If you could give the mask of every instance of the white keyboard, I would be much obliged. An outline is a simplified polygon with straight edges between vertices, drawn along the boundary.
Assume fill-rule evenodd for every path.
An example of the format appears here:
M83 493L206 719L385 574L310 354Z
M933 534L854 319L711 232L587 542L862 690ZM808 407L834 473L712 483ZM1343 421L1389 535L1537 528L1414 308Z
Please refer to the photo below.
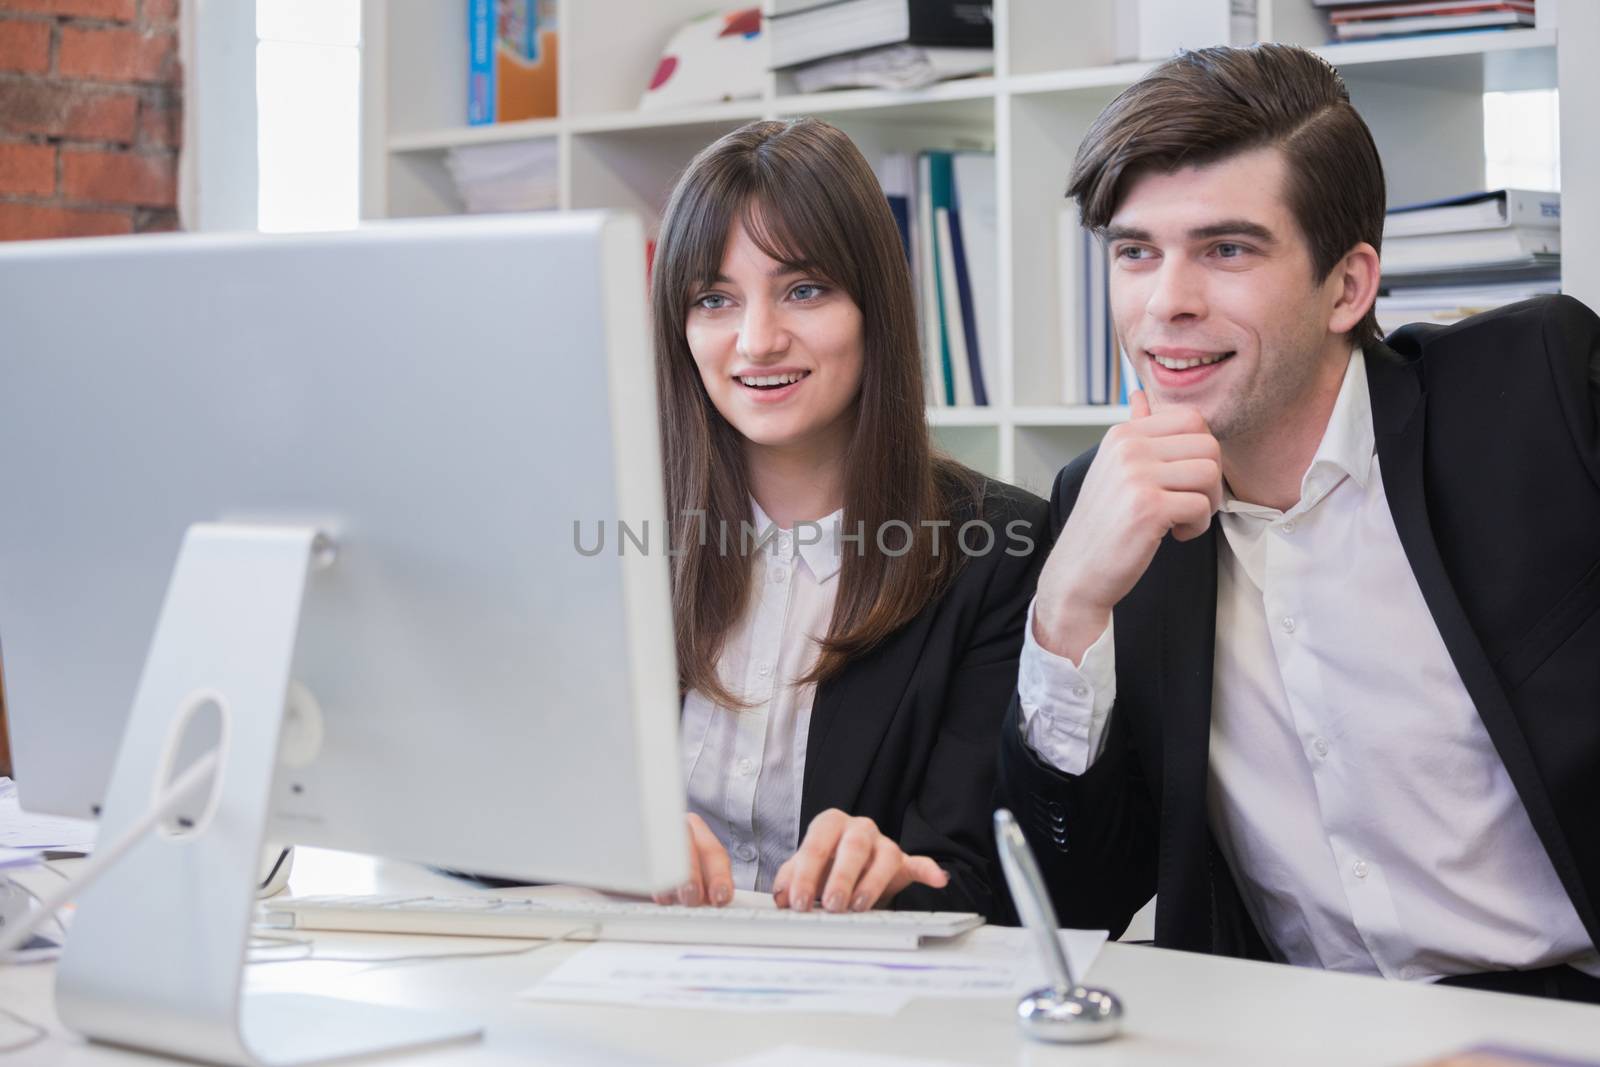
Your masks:
M916 949L926 940L949 940L983 924L981 916L968 913L875 910L863 913L798 912L767 907L683 907L631 901L518 898L477 895L447 896L311 896L273 900L260 905L260 923L273 928L543 939L566 935L568 939L672 943L852 949Z

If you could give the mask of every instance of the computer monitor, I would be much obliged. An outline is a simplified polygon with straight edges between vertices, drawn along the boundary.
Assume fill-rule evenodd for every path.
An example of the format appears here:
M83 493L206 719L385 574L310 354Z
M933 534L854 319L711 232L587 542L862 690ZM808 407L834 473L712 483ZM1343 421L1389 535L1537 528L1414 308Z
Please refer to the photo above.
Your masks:
M687 877L662 473L645 302L644 235L632 217L578 214L394 223L322 236L177 235L14 244L0 256L0 637L20 799L30 809L85 816L107 798L101 837L130 820L160 782L106 791L112 774L178 742L156 719L182 712L160 692L209 693L206 666L260 657L258 674L237 673L207 744L224 741L226 788L265 791L265 825L213 828L212 835L344 848L511 877L648 892ZM290 752L261 772L243 751L261 694L237 691L273 674L270 647L292 615L292 687L320 710L320 728L285 739ZM281 563L296 530L332 539L333 566ZM156 872L184 865L164 840L128 857ZM145 720L123 734L137 690ZM86 896L77 916L80 930L100 902ZM107 981L119 965L95 962Z

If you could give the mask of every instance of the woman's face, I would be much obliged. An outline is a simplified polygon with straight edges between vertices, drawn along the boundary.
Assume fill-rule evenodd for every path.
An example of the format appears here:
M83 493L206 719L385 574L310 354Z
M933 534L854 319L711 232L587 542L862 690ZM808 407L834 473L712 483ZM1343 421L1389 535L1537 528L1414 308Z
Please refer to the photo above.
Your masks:
M768 449L817 451L842 455L853 426L854 404L860 389L863 361L863 318L851 296L818 277L795 271L763 253L740 222L735 224L727 241L718 278L693 294L686 322L686 338L706 390L719 413L752 445Z

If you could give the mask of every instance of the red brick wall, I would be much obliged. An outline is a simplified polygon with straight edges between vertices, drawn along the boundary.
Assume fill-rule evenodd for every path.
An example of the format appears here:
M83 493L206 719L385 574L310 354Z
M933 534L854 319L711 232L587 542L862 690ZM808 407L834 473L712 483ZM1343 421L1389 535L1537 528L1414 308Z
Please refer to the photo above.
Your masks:
M0 240L176 230L177 156L181 132L181 84L177 48L178 0L0 0Z

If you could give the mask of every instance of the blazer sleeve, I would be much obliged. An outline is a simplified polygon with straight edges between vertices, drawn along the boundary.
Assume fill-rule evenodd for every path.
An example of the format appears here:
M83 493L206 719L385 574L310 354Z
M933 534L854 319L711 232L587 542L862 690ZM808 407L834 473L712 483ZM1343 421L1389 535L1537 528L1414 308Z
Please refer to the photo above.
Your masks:
M1112 707L1104 749L1083 775L1066 774L1041 759L1023 740L1020 699L1014 691L1000 732L997 802L1012 811L1031 846L1048 887L1058 920L1067 927L1110 930L1116 938L1155 892L1158 822L1119 686L1118 703ZM1068 518L1094 455L1092 450L1063 469L1052 492L1048 551ZM1016 911L1001 877L997 882L998 913L1002 921L1016 923Z
M937 736L913 802L905 812L899 842L905 853L931 855L951 876L943 891L912 884L894 899L896 909L974 911L992 918L995 913L995 887L1000 878L992 831L995 739L1016 681L1027 607L1033 594L1046 545L1047 513L1045 502L1029 494L1003 490L990 496L985 517L995 534L994 551L968 560L967 567L980 570L963 577L982 581L970 636L949 669Z

